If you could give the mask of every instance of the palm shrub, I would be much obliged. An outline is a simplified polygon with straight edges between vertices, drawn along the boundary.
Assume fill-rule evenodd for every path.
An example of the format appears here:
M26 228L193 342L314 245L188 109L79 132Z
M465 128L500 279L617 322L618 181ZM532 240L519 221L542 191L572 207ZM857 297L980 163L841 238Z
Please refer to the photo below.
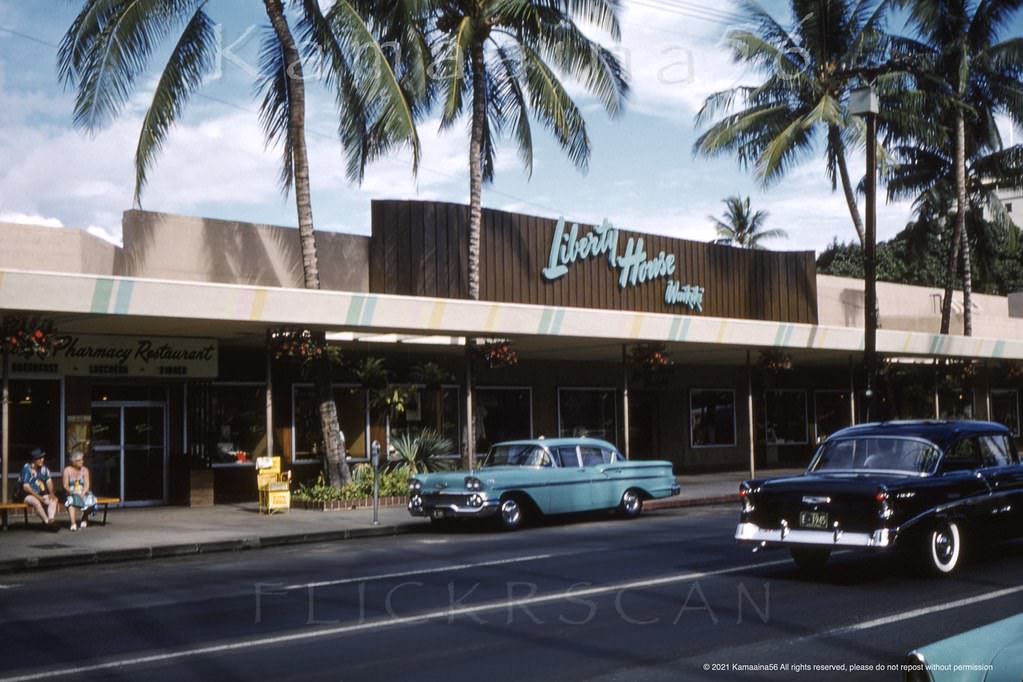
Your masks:
M445 466L435 457L452 452L453 442L435 429L427 427L417 432L407 431L398 435L391 443L399 458L397 468L405 468L413 475L423 472L435 471Z

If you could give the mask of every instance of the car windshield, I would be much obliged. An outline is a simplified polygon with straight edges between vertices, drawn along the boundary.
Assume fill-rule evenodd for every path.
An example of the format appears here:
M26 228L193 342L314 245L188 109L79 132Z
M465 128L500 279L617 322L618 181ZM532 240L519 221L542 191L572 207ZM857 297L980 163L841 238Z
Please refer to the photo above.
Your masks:
M479 466L483 467L506 466L541 466L549 463L549 457L544 449L532 444L509 444L493 446Z
M810 466L811 472L844 471L897 471L918 474L932 472L940 453L934 444L925 441L908 438L880 437L858 437L829 440L822 445Z

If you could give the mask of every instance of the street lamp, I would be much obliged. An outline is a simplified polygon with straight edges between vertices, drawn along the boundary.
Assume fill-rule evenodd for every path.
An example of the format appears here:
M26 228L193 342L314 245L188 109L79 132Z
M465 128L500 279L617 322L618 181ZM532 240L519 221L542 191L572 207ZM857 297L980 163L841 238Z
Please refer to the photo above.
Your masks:
M879 100L874 87L871 83L850 91L848 110L851 115L862 116L865 120L867 128L866 141L866 181L865 186L866 202L864 258L865 284L865 335L864 350L865 394L867 410L867 422L877 418L875 391L876 365L877 300L876 293L876 119L879 112Z

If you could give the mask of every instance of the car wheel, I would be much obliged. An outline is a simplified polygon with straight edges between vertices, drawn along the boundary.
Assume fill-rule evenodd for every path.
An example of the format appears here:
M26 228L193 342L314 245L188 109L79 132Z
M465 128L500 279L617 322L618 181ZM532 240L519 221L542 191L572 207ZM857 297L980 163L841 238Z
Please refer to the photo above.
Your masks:
M805 571L816 571L822 569L830 557L831 552L831 548L790 548L790 553L793 560L799 568Z
M520 527L523 521L524 513L522 506L516 498L509 497L502 500L498 512L498 520L502 529L509 531L515 530Z
M628 489L623 495L620 503L618 507L618 511L619 515L625 518L636 518L642 513L643 502L641 494L636 489Z
M924 556L927 567L932 573L939 575L947 575L953 573L962 562L962 536L959 525L953 521L942 521L934 526L925 536Z

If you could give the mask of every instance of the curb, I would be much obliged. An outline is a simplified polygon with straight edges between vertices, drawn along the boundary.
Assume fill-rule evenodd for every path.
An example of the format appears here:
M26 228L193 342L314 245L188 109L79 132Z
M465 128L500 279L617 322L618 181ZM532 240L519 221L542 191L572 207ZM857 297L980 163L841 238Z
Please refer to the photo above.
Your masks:
M431 527L429 523L414 522L373 527L359 527L336 530L280 535L250 536L227 540L93 551L79 551L67 554L13 559L0 561L0 574L78 566L102 563L113 563L261 549L322 542L344 541L377 537L392 537L423 532ZM672 498L648 501L643 505L646 511L730 504L738 502L738 494L727 495L685 499Z
M93 551L78 551L73 553L36 557L28 557L0 561L0 574L78 566L102 563L112 563L188 556L269 548L300 544L351 540L376 537L391 537L421 532L431 526L427 523L413 523L282 535L254 536L228 540L218 540L206 542Z

